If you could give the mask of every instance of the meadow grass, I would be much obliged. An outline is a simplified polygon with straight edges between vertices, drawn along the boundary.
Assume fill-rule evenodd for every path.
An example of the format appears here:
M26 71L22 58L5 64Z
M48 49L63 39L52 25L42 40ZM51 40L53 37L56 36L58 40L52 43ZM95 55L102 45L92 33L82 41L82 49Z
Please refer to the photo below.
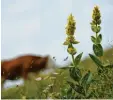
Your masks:
M66 93L64 92L68 90L65 90L70 86L65 82L68 80L73 81L70 77L68 69L62 70L64 69L57 69L56 71L57 75L51 75L47 76L50 77L44 80L45 79L43 79L39 81L36 81L33 79L30 81L25 82L25 85L23 85L16 87L17 86L10 88L6 89L1 92L1 95L2 99L20 99L24 98L35 99L41 99L52 98L56 98L56 95L61 93L61 90L65 95ZM90 58L87 58L82 61L81 61L80 65L79 65L82 70L83 73L86 73L87 70L91 70L94 74L96 71L97 66L95 64ZM113 49L107 49L105 53L103 59L107 59L107 61L105 62L111 61L113 64L113 56L110 55L113 54ZM110 90L107 90L108 94L107 96L107 94L102 97L103 98L113 98L113 95L110 95L108 91ZM38 77L46 78L45 77L45 76L38 75ZM54 85L49 89L48 87L51 85ZM54 78L55 76L55 80ZM109 83L108 81L107 83Z

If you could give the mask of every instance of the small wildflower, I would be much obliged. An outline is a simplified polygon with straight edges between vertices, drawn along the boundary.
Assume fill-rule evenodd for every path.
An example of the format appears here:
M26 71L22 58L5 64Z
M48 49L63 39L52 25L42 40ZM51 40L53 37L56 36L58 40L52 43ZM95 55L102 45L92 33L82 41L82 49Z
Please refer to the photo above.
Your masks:
M47 93L48 91L48 89L44 89L43 92L43 93Z
M60 73L53 73L54 75L58 75Z
M43 80L41 79L43 78L39 77L34 80L38 81Z
M47 86L51 87L54 86L52 85L54 84L51 84Z

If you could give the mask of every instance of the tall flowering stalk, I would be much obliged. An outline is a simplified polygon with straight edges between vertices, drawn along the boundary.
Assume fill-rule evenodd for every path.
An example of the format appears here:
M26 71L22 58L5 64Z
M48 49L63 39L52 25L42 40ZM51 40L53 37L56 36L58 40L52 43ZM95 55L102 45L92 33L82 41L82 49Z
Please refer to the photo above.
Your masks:
M95 34L95 36L91 36L91 39L93 43L93 49L94 53L96 56L97 57L93 56L95 55L89 54L91 58L96 64L98 67L98 71L101 72L99 71L103 69L103 65L102 61L97 58L101 58L103 55L103 48L101 44L102 40L102 35L98 33L101 31L101 25L100 27L101 21L101 16L100 11L98 6L95 6L93 10L92 18L92 22L89 24L91 24L91 28L92 30Z
M74 18L74 15L73 17L71 13L68 18L66 28L65 27L66 31L67 37L64 43L63 44L68 46L67 51L72 57L74 67L75 65L76 67L76 64L74 60L74 56L77 52L76 48L74 48L73 44L78 44L79 42L75 39L74 34L74 33L76 29L76 22Z
M72 62L73 66L69 69L71 78L76 82L74 83L70 81L67 81L67 83L68 83L70 87L67 92L67 95L65 99L70 99L85 98L89 98L90 94L88 94L88 92L90 85L92 81L92 75L90 71L89 71L84 75L82 75L81 71L78 67L79 64L83 53L81 53L75 57L75 56L77 52L76 47L75 49L73 45L76 44L78 44L79 43L74 36L74 34L76 30L76 22L73 15L71 13L68 18L66 28L65 27L66 31L66 35L67 35L65 42L62 44L68 46L67 51L72 57ZM74 94L73 92L74 90Z
M96 56L98 57L102 57L103 55L103 48L101 44L102 40L102 35L98 33L101 31L101 25L100 27L101 21L101 16L100 11L98 6L95 6L93 10L92 18L91 27L92 30L95 34L95 36L91 36L91 39L93 43L93 50Z
M97 57L101 58L103 56L104 52L103 53L103 48L101 44L102 40L102 34L99 34L99 33L101 30L101 25L100 27L101 21L101 14L98 6L95 6L93 10L92 18L92 22L89 24L91 24L91 28L92 30L95 34L95 36L91 36L91 39L93 43L93 48L94 54L97 56L95 57L94 56L90 54L90 56L97 65L99 67L103 68L107 67L112 68L113 67L113 63L111 66L111 64L105 65L104 62L101 61L101 59L100 60L97 58L95 58Z
M101 44L102 40L102 35L98 33L101 31L101 25L100 27L101 21L101 14L98 6L95 6L93 10L92 18L92 22L89 24L91 24L91 28L92 30L95 34L95 36L91 36L91 39L93 43L93 48L94 54L97 56L95 56L91 54L89 54L91 58L95 63L98 67L98 72L101 73L99 72L103 70L107 67L112 67L113 65L107 64L109 65L105 65L104 62L100 61L102 60L97 58L101 58L103 55L103 48Z
M99 93L98 94L102 92L102 94L107 95L108 92L106 92L107 90L110 91L110 92L111 94L110 88L111 89L110 85L111 87L112 81L112 77L110 76L112 76L111 72L112 72L113 65L104 63L103 61L102 63L101 57L102 59L103 53L103 48L101 44L102 40L102 35L98 33L101 31L101 25L100 27L101 21L101 14L98 6L95 6L93 10L92 18L92 22L89 24L91 24L91 28L92 30L95 34L95 36L91 36L91 39L93 43L93 49L95 56L91 54L88 55L91 57L91 58L95 63L98 67L97 68L98 73L99 77L98 75L99 84L97 82L97 87L96 92L98 91ZM106 82L108 83L109 81L109 85L106 84ZM100 59L98 59L99 57ZM101 88L98 88L99 87Z

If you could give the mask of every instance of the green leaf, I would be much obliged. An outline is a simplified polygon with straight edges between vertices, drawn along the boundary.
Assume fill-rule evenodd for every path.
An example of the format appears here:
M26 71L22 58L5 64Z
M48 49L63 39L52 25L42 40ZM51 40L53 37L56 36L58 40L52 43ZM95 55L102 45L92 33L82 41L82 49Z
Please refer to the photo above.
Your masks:
M101 29L101 27L99 26L93 25L92 23L91 27L92 31L96 33L99 33Z
M71 78L75 80L75 81L79 81L80 80L82 76L80 71L81 70L75 67L71 67L73 68L70 68L69 72L70 70L70 74Z
M68 45L71 44L67 41L66 41L62 44L64 45Z
M96 24L96 23L97 22L93 21L89 24L92 26Z
M79 85L75 85L75 84L69 81L66 82L72 87L70 88L74 89L77 93L84 94L84 92L83 87Z
M97 30L96 25L91 25L91 28L93 32L97 32Z
M98 58L91 54L88 55L91 57L91 58L99 68L103 68L103 64L102 63Z
M75 40L71 43L76 44L80 43L81 42Z
M75 88L75 84L73 82L67 81L67 82L71 87L73 90Z
M102 48L101 44L96 44L98 45L93 44L93 50L96 56L100 57L103 56L103 48Z
M89 98L93 97L93 95L94 95L92 91L87 95L86 99L91 99Z
M80 62L83 52L78 55L76 57L74 61L75 61L75 65L77 66Z
M113 68L113 64L108 64L103 66L106 68Z
M102 69L98 67L97 70L99 76L101 74L103 70Z
M72 88L70 87L67 92L67 98L71 98L72 94Z
M68 66L66 67L59 67L59 69L63 69L63 70L67 69L66 70L75 66Z
M84 95L85 93L83 87L79 85L75 85L75 86L74 90L79 93Z
M96 44L100 44L102 40L102 36L103 35L99 34L96 41Z
M101 24L101 20L100 18L97 22L98 26L99 25Z
M87 91L92 81L92 74L89 70L88 73L85 74L81 81L81 84L86 90Z
M96 33L99 33L101 29L101 27L99 26L97 26Z
M94 44L96 44L96 38L93 36L91 36L91 39Z

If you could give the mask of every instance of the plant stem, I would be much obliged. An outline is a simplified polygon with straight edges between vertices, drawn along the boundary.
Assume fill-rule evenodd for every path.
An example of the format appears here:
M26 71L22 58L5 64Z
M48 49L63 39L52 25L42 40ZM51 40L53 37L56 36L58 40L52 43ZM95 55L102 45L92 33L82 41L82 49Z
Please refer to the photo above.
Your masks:
M96 34L96 40L98 36L98 35L97 31ZM101 60L99 61L102 61L101 57L97 57ZM96 26L97 28L97 23Z
M74 55L72 55L72 58L74 67L76 67L74 60Z
M96 40L97 38L98 32L97 34L96 32Z
M98 32L96 32L96 40L97 38ZM96 26L97 28L97 23Z
M76 67L74 59L74 55L72 54L71 54L74 67ZM71 45L72 47L72 42Z

